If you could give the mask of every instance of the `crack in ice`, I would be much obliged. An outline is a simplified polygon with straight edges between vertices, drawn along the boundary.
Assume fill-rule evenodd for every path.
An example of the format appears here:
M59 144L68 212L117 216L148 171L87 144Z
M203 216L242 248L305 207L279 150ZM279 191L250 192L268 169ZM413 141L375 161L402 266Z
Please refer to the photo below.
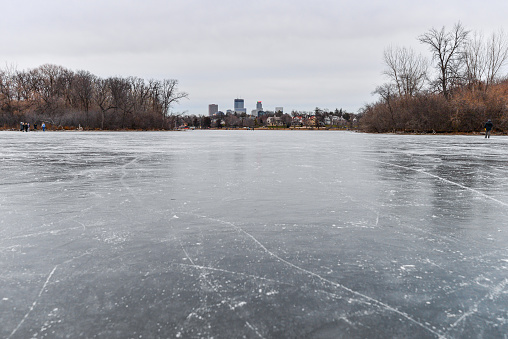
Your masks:
M255 279L267 281L279 284L289 285L293 285L288 283L264 277L257 276L244 273L227 270L223 269L206 266L204 266L193 264L192 265L186 264L179 264L180 266L191 267L196 269L214 271L225 273L233 275L237 275Z
M122 175L119 179L119 180L123 186L135 200L139 203L140 203L140 201L136 194L134 194L129 186L124 180L124 178L128 175L127 168L130 165L138 161L141 157L139 156L133 159L125 164L121 166L122 171Z
M57 264L53 269L48 276L45 282L39 292L36 298L30 307L28 311L16 327L7 338L8 339L9 339L16 333L26 320L29 316L37 304L44 291L46 287L50 281L57 268L61 265ZM86 252L80 255L67 260L63 262L63 264L67 264L73 261L82 257L90 254L92 252Z
M508 283L508 279L504 279L502 282L492 288L488 294L481 299L475 303L473 305L468 312L465 313L451 325L447 332L454 328L468 317L476 313L478 310L479 305L485 301L486 299L490 299L493 300L499 296L504 290L506 286Z
M38 301L41 296L54 273L58 267L60 265L56 265L50 273L47 278L45 282L39 292L38 295L30 307L28 311L22 319L7 338L8 339L9 339L15 334L25 321L33 310L37 304Z
M35 233L33 233L5 238L2 240L9 240L26 238L49 234L54 235L68 231L70 231L78 229L82 229L81 225L80 227L72 227L61 229L43 231Z
M200 278L203 277L203 278L207 284L211 287L216 294L218 294L229 307L233 312L235 308L228 299L230 298L224 298L224 296L220 293L206 276L205 274L200 274ZM264 339L264 338L261 333L259 333L258 329L249 322L249 321L242 318L245 322L245 323L251 330L255 332L258 337ZM197 267L201 267L198 265L196 265L185 249L182 243L180 241L180 245L183 251L188 259L192 264L192 266ZM202 270L203 272L205 267L204 266Z
M363 158L363 160L373 162L379 163L395 167L397 167L417 172L433 177L442 181L459 187L464 189L475 193L485 198L496 202L508 208L508 204L502 201L488 195L482 192L453 181L447 179L431 173L427 172L422 169L416 169L409 167L382 161Z

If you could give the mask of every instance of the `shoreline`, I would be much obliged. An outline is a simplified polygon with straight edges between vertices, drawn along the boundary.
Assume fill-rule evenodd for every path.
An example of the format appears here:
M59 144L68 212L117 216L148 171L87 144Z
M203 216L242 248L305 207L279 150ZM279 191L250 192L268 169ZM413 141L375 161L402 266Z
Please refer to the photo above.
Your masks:
M18 129L0 128L0 132L16 132L29 133L36 132L40 133L53 132L131 132L173 132L202 131L257 131L255 130L264 131L325 131L348 132L360 133L378 135L438 135L462 135L469 136L467 135L476 136L485 135L485 132L407 132L393 132L379 133L367 132L355 129L327 128L268 128L223 128L193 129L185 129L169 130L155 129L151 130L133 129L97 130L77 129L51 129L44 131L40 129L35 130L31 130L28 132L21 131ZM499 132L495 133L492 133L491 136L504 136L508 135L507 133Z

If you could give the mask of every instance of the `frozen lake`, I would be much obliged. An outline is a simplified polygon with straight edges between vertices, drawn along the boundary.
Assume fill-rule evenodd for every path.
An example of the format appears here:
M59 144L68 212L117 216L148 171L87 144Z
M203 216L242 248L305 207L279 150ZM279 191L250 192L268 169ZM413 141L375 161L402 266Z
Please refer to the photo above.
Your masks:
M185 132L36 132L0 132L0 338L391 338L398 337L439 338L507 338L508 321L508 137L456 136L402 136L323 131L193 131Z

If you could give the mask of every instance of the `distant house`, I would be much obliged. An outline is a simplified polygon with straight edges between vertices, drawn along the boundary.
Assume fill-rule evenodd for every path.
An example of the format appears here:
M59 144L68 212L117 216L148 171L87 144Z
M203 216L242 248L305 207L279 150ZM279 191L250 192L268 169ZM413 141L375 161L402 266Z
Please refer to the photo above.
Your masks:
M302 127L303 125L304 118L301 116L295 116L292 118L291 125L291 126L296 127Z
M324 118L324 124L327 125L339 125L341 121L345 120L338 116L328 116Z
M267 120L267 125L270 126L283 126L284 124L281 117L268 117Z
M307 126L312 127L316 126L317 120L316 116L312 115L314 116L311 116L306 119L305 118L304 124Z

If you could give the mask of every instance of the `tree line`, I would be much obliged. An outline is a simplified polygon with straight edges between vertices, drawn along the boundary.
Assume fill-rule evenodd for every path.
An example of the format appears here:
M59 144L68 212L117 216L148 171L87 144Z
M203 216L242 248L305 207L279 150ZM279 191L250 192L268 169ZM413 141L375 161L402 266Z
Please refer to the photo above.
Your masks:
M491 118L497 131L508 131L508 78L500 73L508 60L508 40L503 31L495 32L488 36L468 30L459 22L448 30L444 26L440 29L433 28L418 37L418 41L429 49L431 60L408 47L389 47L385 49L383 57L386 68L383 73L389 81L376 88L374 92L380 98L374 103L365 105L361 110L361 127L367 132L476 132L481 131L486 120Z
M16 128L21 121L33 123L45 122L55 128L75 128L79 126L85 129L175 129L176 119L170 113L172 105L187 97L189 94L178 90L178 81L174 79L154 80L146 80L136 77L110 77L105 79L83 70L73 71L58 65L46 64L36 68L19 71L12 67L0 68L0 125L4 128Z

